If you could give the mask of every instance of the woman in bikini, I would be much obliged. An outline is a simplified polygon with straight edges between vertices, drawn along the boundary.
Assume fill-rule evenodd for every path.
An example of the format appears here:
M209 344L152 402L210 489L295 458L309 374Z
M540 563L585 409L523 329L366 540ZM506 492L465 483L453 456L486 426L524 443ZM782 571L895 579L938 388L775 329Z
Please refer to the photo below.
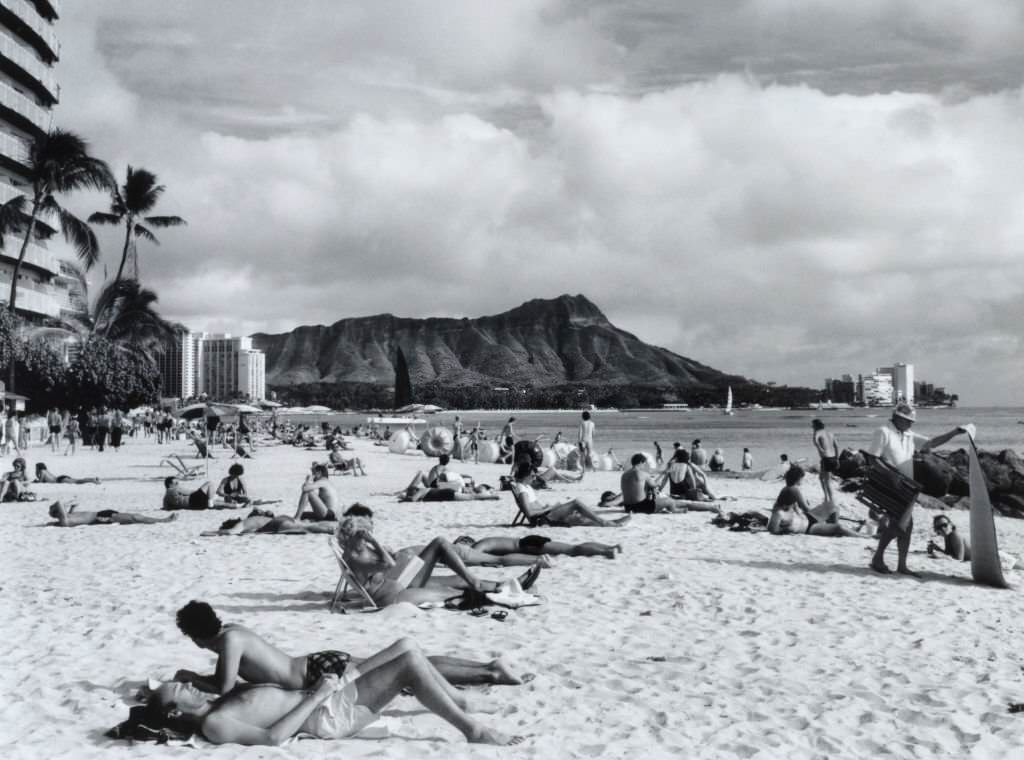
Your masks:
M718 497L710 491L705 474L690 464L690 453L683 448L679 448L675 452L669 466L658 485L660 491L667 482L669 486L670 497L691 501L717 501Z
M544 524L554 526L570 527L574 526L619 527L629 522L631 514L615 520L607 520L599 516L579 499L574 499L566 502L554 504L544 504L539 501L530 481L533 477L532 467L524 461L516 472L516 481L513 485L513 492L519 507L529 520L531 525Z
M242 479L244 472L244 467L237 463L230 466L227 477L223 478L220 483L216 492L225 502L233 504L245 505L249 504L250 500L245 483Z
M780 491L772 510L768 525L769 532L776 535L803 534L833 537L854 537L869 538L869 536L844 528L836 522L828 522L836 512L834 507L823 513L815 513L809 508L799 487L805 473L803 469L797 465L792 465L785 475L786 486Z
M373 534L373 519L363 516L351 515L344 518L339 524L337 535L346 563L374 601L379 607L405 601L415 604L445 601L458 594L458 590L480 594L501 591L503 583L482 580L471 574L451 543L440 537L434 539L416 554L415 547L393 553L379 543ZM517 579L521 588L527 589L538 579L542 565L535 564ZM442 562L454 572L454 576L438 578L432 577L437 564Z
M22 501L32 499L27 487L28 479L26 471L26 461L21 457L16 457L12 463L12 470L4 473L0 482L0 502Z

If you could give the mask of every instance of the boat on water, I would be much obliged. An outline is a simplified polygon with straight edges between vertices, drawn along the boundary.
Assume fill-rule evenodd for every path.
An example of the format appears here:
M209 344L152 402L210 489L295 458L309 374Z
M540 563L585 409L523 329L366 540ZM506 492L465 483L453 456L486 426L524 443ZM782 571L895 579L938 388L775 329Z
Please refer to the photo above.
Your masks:
M733 395L730 385L727 390L726 404L723 410L723 414L731 416L734 415L733 406Z

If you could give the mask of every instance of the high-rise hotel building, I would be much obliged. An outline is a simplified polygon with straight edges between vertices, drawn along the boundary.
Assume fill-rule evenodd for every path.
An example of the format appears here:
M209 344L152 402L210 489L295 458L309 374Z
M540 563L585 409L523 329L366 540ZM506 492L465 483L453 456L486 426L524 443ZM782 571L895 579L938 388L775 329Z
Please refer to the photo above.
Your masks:
M0 204L20 194L30 201L31 188L27 180L29 147L35 138L49 131L52 126L52 110L59 100L59 89L53 68L61 49L53 26L60 12L60 0L0 0ZM31 317L58 317L64 312L81 312L85 306L72 295L69 266L47 248L46 239L56 232L56 220L43 217L38 221L38 238L30 242L19 275L17 306L22 313ZM0 301L7 302L14 266L22 242L18 235L7 235L0 256Z
M162 393L165 398L183 399L205 394L211 399L226 400L240 397L255 400L266 399L265 356L263 352L253 348L250 337L233 337L229 334L214 334L181 332L157 359L162 379Z

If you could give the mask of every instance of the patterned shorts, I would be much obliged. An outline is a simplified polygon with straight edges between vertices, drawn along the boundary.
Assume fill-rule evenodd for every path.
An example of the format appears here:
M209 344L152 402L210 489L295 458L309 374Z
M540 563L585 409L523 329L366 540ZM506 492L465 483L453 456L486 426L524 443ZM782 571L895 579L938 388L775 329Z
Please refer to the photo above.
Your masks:
M305 679L305 688L312 688L324 674L333 674L343 676L351 660L351 654L335 650L326 650L307 655Z

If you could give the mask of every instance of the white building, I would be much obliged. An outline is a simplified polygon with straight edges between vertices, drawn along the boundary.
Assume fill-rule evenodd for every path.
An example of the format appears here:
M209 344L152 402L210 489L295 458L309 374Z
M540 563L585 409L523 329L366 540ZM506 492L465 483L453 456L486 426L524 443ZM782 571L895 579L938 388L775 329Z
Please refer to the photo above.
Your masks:
M870 406L891 406L894 401L893 375L890 368L879 368L874 374L863 376L863 401Z
M3 0L0 4L0 204L19 196L30 194L28 157L32 142L52 128L52 108L57 104L60 94L53 68L61 50L53 25L59 14L59 0ZM56 232L56 220L44 216L38 222L37 236L29 244L19 274L16 305L19 311L30 317L58 317L67 312L80 313L82 304L76 302L71 293L72 280L62 268L62 260L48 249L46 240ZM21 236L8 235L0 255L0 301L8 301L13 271L19 254Z
M197 335L189 332L181 332L166 348L163 354L156 356L162 382L162 393L163 397L183 399L196 396L196 366L195 355Z
M905 363L896 363L892 369L894 397L896 403L905 402L909 404L913 404L915 400L914 379L914 365Z
M266 395L265 370L265 358L263 352L252 348L251 337L233 337L229 334L202 334L197 335L195 340L196 394L206 394L209 398L226 400L240 396L254 400L263 400Z

